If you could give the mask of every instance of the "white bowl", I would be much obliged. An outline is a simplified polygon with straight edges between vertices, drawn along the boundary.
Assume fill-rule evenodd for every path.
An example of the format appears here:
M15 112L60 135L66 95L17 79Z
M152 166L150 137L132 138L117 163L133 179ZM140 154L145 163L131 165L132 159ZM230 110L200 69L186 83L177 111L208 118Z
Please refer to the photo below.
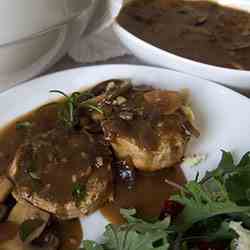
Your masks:
M116 22L113 26L115 32L121 41L123 45L129 49L133 54L141 60L149 64L153 65L167 68L186 73L223 84L238 90L250 90L250 71L238 70L209 65L181 57L158 48L146 42L130 33ZM246 0L216 0L219 4L232 7L250 12L250 1ZM167 30L166 33L167 36Z

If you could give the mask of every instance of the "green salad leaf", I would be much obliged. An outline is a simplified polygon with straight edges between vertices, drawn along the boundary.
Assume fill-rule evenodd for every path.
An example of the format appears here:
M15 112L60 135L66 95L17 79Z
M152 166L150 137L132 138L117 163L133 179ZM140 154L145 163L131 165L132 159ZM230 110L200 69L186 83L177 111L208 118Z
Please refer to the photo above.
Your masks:
M250 212L250 207L238 206L235 202L230 201L223 187L221 185L221 192L215 193L211 192L205 190L204 186L199 183L193 181L188 183L185 187L188 193L185 192L172 196L171 199L180 203L184 205L184 209L176 221L175 227L177 231L184 232L190 228L196 223L200 221L205 220L211 217L225 214L240 213L245 213Z
M172 196L171 199L184 205L184 209L174 224L176 230L184 232L198 222L206 220L209 218L220 215L243 214L248 216L250 213L250 204L249 200L250 188L250 158L249 153L244 155L238 165L234 164L233 158L231 153L223 151L222 158L217 169L207 173L205 177L200 181L202 182L191 181L186 184L183 191L178 194Z
M108 225L104 234L105 240L105 249L112 250L155 250L153 249L161 250L165 250L169 248L169 245L167 241L167 236L166 232L162 230L158 230L142 233L138 232L135 225L121 226L123 227L112 225Z
M104 250L102 246L99 244L93 241L88 240L84 240L86 241L83 241L83 248L79 249L80 250Z
M240 205L250 205L250 181L249 183L250 175L250 152L247 152L242 158L238 164L235 164L233 160L232 153L223 151L222 159L217 169L211 172L208 172L202 182L205 183L210 179L215 179L220 181L222 185L224 185L229 196L230 200Z
M153 220L149 222L142 219L136 217L136 209L120 209L120 211L121 215L125 218L129 225L134 225L137 232L144 233L157 230L168 230L170 223L170 217L166 217L165 219L161 220Z
M214 170L210 172L208 171L202 181L202 184L211 178L215 178L218 179L222 182L223 182L225 175L232 173L235 169L235 167L233 157L231 153L222 150L222 157L220 162L217 168Z
M136 217L136 209L122 209L121 213L128 223L121 225L108 225L103 235L104 239L102 244L100 246L94 242L88 241L84 241L84 250L101 250L103 249L108 250L165 250L169 249L169 244L167 239L168 235L168 228L170 224L170 220L171 219L167 218L161 221L148 222L142 219Z

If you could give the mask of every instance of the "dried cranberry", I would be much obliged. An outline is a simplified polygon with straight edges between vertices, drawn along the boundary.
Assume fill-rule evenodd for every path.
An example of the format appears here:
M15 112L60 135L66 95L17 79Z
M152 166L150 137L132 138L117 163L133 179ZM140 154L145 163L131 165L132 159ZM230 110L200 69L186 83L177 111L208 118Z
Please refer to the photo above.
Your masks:
M178 202L170 200L166 200L164 203L160 216L160 219L162 219L170 215L170 216L175 217L179 215L183 210L184 209L184 205L183 205Z
M225 245L222 243L217 241L211 242L204 240L200 241L199 241L197 245L198 249L201 250L225 250Z

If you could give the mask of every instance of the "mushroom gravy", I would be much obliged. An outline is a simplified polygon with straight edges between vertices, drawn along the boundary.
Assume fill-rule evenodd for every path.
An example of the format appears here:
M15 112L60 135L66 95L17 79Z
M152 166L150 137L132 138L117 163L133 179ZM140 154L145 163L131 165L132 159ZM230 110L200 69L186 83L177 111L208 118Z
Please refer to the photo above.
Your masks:
M118 21L123 27L136 36L149 43L168 52L196 61L212 65L235 69L250 70L250 60L249 56L250 50L250 14L246 12L217 4L213 1L170 0L135 0L125 6L118 17Z
M166 169L151 173L137 172L136 177L136 181L133 186L129 188L126 182L121 182L120 178L116 178L117 183L115 186L115 200L101 209L102 214L113 224L120 224L124 222L119 212L121 208L136 208L139 215L145 218L155 218L159 217L163 204L169 197L172 194L178 190L172 186L166 183L166 178L169 180L182 186L186 183L186 179L180 167L176 166L175 168Z

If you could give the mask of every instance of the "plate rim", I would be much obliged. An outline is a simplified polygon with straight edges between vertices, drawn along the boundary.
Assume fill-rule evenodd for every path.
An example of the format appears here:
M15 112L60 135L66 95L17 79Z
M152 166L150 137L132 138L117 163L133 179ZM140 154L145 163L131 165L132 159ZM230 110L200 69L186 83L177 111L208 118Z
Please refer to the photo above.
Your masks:
M46 80L67 74L75 72L86 71L95 69L98 71L99 68L103 69L107 68L107 70L114 68L120 69L127 68L136 69L136 68L141 70L141 69L158 71L171 72L171 74L175 74L181 76L187 77L194 80L199 80L209 85L214 88L216 88L220 90L222 90L230 94L233 94L242 100L245 100L250 101L250 99L246 96L240 93L235 90L231 89L227 86L222 85L218 83L205 79L185 73L173 70L155 66L151 66L134 64L99 64L101 65L82 66L71 69L62 70L54 73L46 74L42 76L36 77L30 80L24 82L18 85L12 87L0 93L0 98L1 98L16 91L21 91L23 88L28 87L32 87L32 85L38 84L40 80Z

